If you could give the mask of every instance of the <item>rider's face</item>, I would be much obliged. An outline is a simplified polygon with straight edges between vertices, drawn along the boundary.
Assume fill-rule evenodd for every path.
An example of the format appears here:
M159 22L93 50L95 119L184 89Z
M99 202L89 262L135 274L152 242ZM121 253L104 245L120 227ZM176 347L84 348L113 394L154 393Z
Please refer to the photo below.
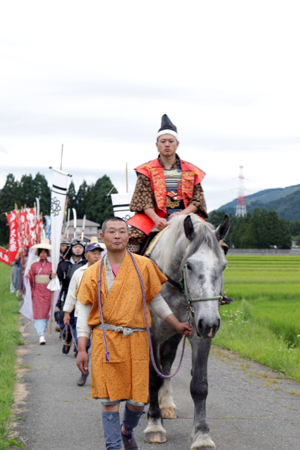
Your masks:
M175 137L169 134L164 134L159 137L157 142L156 145L161 156L173 156L175 153L179 144Z

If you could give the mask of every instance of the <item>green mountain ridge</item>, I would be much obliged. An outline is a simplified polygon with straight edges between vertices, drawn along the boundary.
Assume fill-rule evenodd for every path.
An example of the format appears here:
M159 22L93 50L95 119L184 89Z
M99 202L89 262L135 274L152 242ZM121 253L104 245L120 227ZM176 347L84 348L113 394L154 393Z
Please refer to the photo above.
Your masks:
M261 209L266 208L268 211L275 210L280 218L284 218L291 221L300 219L300 185L283 188L272 189L264 190L259 192L245 197L246 207L248 212L252 213L255 207ZM235 214L236 209L237 199L224 205L217 209L217 211L224 211L228 214Z

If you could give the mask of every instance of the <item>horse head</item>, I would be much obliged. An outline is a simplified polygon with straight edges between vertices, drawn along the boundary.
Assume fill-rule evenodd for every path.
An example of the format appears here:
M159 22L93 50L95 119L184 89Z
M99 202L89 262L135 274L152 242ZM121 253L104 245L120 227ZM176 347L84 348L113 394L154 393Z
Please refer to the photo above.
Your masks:
M180 302L187 308L187 300L192 299L190 304L194 311L194 325L197 335L205 339L214 337L220 326L219 304L218 297L222 295L223 273L227 263L224 253L219 242L226 237L230 227L230 221L227 215L216 229L210 224L205 222L193 213L187 216L179 215L171 219L169 228L161 238L161 242L154 251L154 259L169 278L177 282L181 279L185 287L184 298L180 294ZM179 311L178 305L174 305L176 299L168 304L175 307L174 311Z
M226 215L218 228L214 230L209 224L204 223L199 228L192 220L190 216L187 216L184 221L184 226L185 236L191 243L187 245L183 261L185 266L183 275L186 279L187 290L194 310L194 320L196 333L203 338L213 338L220 327L219 302L217 297L222 296L223 280L223 272L226 267L227 261L224 253L220 245L220 241L226 237L230 227L230 220Z

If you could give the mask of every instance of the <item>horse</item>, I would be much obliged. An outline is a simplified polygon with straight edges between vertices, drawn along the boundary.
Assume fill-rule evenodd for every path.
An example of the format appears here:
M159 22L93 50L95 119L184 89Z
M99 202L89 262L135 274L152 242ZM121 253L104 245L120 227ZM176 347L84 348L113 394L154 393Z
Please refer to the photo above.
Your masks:
M212 339L220 328L219 301L222 295L223 272L227 263L224 253L219 242L226 237L230 227L230 221L227 215L216 229L210 224L205 222L193 213L186 216L177 214L169 221L169 227L162 232L149 256L169 279L163 286L162 295L179 321L186 322L189 315L194 331L189 339L192 351L192 363L190 391L194 404L194 421L192 433L192 449L208 450L216 447L209 434L209 427L206 420L206 400L208 392L207 371L208 358ZM176 418L175 407L172 397L171 379L160 379L150 361L148 422L144 433L146 443L161 443L166 442L166 431L163 426L163 418ZM164 375L169 375L182 336L152 312L151 337L155 362ZM183 276L185 289L181 290L180 280ZM188 304L187 300L195 300Z

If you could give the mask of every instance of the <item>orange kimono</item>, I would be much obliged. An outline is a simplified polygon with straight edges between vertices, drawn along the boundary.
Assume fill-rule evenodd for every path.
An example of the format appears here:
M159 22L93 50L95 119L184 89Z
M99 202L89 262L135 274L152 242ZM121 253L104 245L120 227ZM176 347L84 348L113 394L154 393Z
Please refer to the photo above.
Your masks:
M109 363L105 359L105 349L102 329L94 328L92 336L92 359L91 392L93 398L108 398L112 401L130 399L136 402L146 403L148 399L149 379L149 345L146 331L136 332L127 337L112 330L105 330L109 354ZM109 293L108 294L105 272L105 267L103 263L101 278L101 303L104 323L133 328L146 328L140 282L130 255L126 252L125 256ZM84 275L77 294L78 300L85 305L91 304L92 306L87 325L93 327L101 323L98 305L98 284L100 261L88 268ZM151 302L162 289L162 285L167 279L152 261L143 256L133 255L143 279L147 305ZM148 306L147 307L147 315L150 327L151 318Z

